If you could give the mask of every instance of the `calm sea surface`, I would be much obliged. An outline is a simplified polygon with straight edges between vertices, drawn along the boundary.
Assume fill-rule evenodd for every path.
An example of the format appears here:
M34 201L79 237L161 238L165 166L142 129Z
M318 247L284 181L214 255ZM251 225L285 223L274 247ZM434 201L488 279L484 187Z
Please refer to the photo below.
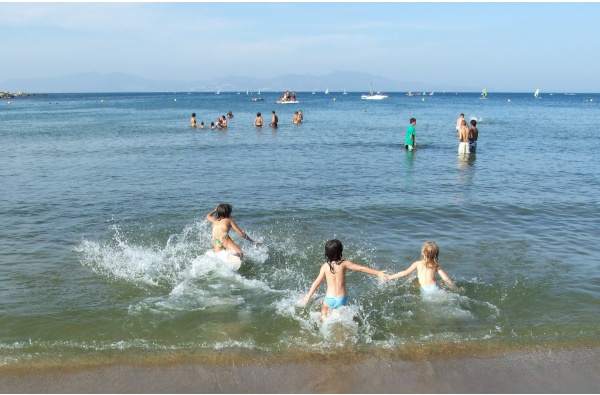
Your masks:
M267 355L277 359L306 352L330 354L354 352L370 354L411 351L508 349L557 345L600 345L600 169L597 156L600 151L600 94L545 94L537 101L532 94L491 94L483 101L478 94L450 93L408 97L405 93L393 93L384 101L362 101L359 93L298 93L299 104L275 105L278 93L261 93L265 101L253 102L245 93L53 94L0 101L0 365L82 362L100 363L151 358L206 358L224 353L234 358ZM320 324L320 305L326 289L323 284L305 309L297 304L313 282L324 259L324 243L333 237L343 241L345 259L395 273L419 258L422 243L432 239L441 246L440 263L461 289L460 293L443 292L423 298L413 277L380 285L375 277L352 272L348 276L349 309ZM205 214L222 202L232 203L237 224L263 246L256 249L233 233L232 237L248 254L240 272L232 272L205 252L211 248L211 233ZM478 154L459 158L455 122L460 112L479 121ZM235 115L227 131L190 129L190 113L206 124L231 110ZM272 109L279 115L280 128L257 130L252 126L255 113L260 111L268 124ZM411 116L417 118L415 153L403 150L405 131ZM302 108L305 123L292 125L292 114Z

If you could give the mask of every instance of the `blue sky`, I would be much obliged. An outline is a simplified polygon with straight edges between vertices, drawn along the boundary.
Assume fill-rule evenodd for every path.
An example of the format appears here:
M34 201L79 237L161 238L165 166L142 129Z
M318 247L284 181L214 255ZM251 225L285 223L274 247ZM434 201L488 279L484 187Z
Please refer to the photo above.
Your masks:
M263 77L286 74L324 75L337 70L359 71L403 81L445 85L483 86L496 91L530 91L540 87L543 91L600 92L600 3L245 3L0 3L0 80L52 77L81 72L123 72L151 79L201 80L228 75Z

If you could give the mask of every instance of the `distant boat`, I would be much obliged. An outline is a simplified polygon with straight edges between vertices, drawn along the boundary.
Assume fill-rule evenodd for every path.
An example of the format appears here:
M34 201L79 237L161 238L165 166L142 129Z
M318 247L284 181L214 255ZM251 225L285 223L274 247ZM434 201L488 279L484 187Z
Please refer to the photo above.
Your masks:
M345 89L344 90L343 94L346 95L347 93Z
M219 95L220 93L220 89L217 89L216 94Z
M259 97L254 97L256 98L252 98L252 101L256 102L257 101L261 101L265 100Z
M432 92L429 93L430 96L433 96L434 94L433 90Z
M325 94L329 94L329 89L327 88L325 92Z
M482 96L481 99L486 99L487 97L487 89L485 88L483 88L481 95Z
M378 92L375 94L373 93L372 84L371 82L370 87L370 92L367 96L366 94L361 96L361 99L370 100L381 100L387 98L388 96L379 92Z
M413 93L409 91L407 94L407 96L413 96Z
M537 88L534 94L534 96L536 99L540 99L539 92L540 94L540 90L538 89Z

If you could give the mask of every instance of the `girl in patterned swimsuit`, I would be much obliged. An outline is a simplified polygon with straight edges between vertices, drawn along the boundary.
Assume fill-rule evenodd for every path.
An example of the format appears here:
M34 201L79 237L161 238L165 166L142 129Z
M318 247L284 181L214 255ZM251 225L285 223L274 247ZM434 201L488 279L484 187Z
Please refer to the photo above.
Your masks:
M318 276L311 288L309 292L301 302L301 305L306 305L324 279L326 279L327 285L326 295L322 305L322 319L324 320L329 314L331 309L341 308L347 304L345 284L346 280L346 269L362 272L378 276L382 282L385 281L386 271L380 271L359 265L347 260L342 260L343 245L340 241L335 239L327 242L325 246L325 254L327 261L322 265Z
M216 253L223 249L236 251L235 252L238 256L243 257L243 251L233 242L228 233L231 228L232 228L243 238L247 240L254 245L261 245L262 243L255 242L245 233L240 229L232 218L230 218L232 211L232 206L229 204L220 204L213 210L207 214L206 219L212 223L213 249Z
M434 279L437 272L444 281L453 291L457 290L456 286L449 277L442 269L438 263L439 248L436 243L432 241L427 241L422 247L420 260L413 263L410 267L405 270L389 276L388 280L404 277L410 274L415 270L417 270L419 283L421 287L421 293L425 294L439 289L435 280Z

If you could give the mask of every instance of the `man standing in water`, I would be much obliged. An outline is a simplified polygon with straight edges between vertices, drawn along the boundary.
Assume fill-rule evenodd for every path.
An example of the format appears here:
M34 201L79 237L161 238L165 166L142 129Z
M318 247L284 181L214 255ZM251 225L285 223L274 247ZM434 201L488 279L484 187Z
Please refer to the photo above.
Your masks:
M277 128L278 120L278 118L275 112L276 111L272 111L272 120L269 125L270 126L274 128Z
M456 126L456 130L458 133L461 128L462 121L464 121L465 120L464 115L462 112L458 118L457 117Z
M404 148L410 151L417 147L417 145L415 137L415 131L416 121L415 117L410 119L410 124L407 128L405 143Z

